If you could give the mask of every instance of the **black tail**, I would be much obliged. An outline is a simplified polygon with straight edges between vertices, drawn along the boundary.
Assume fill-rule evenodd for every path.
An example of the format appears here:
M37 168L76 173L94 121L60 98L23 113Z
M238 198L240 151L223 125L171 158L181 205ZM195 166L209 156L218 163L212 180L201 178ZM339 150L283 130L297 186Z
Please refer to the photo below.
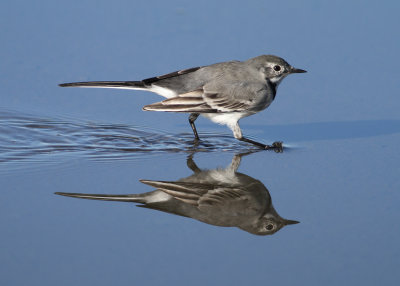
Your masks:
M92 81L90 82L79 82L67 83L59 84L60 87L79 87L110 88L116 88L137 89L144 89L146 88L145 84L141 81Z

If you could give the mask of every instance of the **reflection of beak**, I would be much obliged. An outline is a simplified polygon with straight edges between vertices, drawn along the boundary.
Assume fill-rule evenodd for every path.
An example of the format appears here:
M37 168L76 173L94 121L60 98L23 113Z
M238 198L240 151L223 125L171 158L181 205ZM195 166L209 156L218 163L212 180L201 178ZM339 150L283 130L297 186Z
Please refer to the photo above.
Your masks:
M285 218L284 223L286 225L298 224L299 222L300 221L290 220L286 220Z
M291 68L289 72L290 73L305 73L308 71L300 69L299 69L292 67Z

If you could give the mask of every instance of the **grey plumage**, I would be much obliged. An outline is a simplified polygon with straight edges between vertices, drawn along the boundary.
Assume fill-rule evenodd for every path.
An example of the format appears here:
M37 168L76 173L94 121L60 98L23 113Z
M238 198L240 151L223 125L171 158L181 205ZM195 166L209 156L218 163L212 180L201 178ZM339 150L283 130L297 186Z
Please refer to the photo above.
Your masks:
M63 87L91 87L114 88L147 90L162 95L168 99L144 106L142 110L151 111L180 112L191 113L190 123L196 139L199 139L194 123L199 113L217 123L227 125L233 132L236 139L254 144L266 149L274 148L274 146L266 145L243 137L238 121L242 118L256 113L268 107L275 98L277 88L282 79L292 73L304 73L304 70L294 68L281 58L270 55L263 55L243 62L237 61L226 62L183 70L156 77L145 79L141 81L104 81L68 83L59 85Z
M283 219L277 213L272 204L270 195L267 189L260 181L237 171L242 156L238 155L233 158L231 165L224 169L204 170L199 169L192 159L188 159L188 166L195 174L177 181L167 181L141 180L141 182L155 188L155 191L141 194L119 195L86 194L72 193L55 193L65 196L89 199L115 201L133 202L141 204L138 206L192 218L208 224L225 227L237 227L248 232L259 235L266 235L275 233L285 225L299 223L296 221Z

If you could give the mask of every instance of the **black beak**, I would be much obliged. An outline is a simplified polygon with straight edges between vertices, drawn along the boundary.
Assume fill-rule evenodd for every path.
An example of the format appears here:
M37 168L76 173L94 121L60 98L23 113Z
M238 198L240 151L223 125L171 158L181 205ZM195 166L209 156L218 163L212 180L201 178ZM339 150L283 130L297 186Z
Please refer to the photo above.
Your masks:
M297 224L300 222L298 221L292 220L288 220L284 219L284 224L286 225L290 225Z
M289 72L290 73L305 73L308 71L300 69L299 69L292 67L291 68Z

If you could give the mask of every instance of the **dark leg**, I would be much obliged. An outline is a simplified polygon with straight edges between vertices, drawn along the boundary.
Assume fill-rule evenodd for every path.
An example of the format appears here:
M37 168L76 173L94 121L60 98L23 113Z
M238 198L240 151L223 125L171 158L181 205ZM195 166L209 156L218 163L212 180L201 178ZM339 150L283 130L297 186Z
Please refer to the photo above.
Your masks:
M199 140L199 137L194 123L196 119L197 119L200 114L198 113L191 113L189 117L189 122L193 131L194 135L196 140Z
M268 145L254 141L250 139L243 137L239 138L238 139L238 140L250 143L260 147L267 150L272 149L276 150L274 151L282 152L283 147L282 142L275 142L271 145Z
M188 168L190 168L194 173L198 173L202 171L201 170L196 164L193 159L193 154L192 154L188 156L187 160L187 164Z
M239 140L242 141L247 142L267 150L273 149L274 150L277 152L281 152L283 151L283 147L282 142L275 142L271 145L268 145L254 141L250 139L243 137L239 124L238 123L231 129L233 129L234 137Z
M242 157L246 156L253 153L259 152L261 150L249 150L249 151L242 153L235 154L233 158L232 159L231 164L225 169L229 169L234 172L238 172L237 171L240 165Z

